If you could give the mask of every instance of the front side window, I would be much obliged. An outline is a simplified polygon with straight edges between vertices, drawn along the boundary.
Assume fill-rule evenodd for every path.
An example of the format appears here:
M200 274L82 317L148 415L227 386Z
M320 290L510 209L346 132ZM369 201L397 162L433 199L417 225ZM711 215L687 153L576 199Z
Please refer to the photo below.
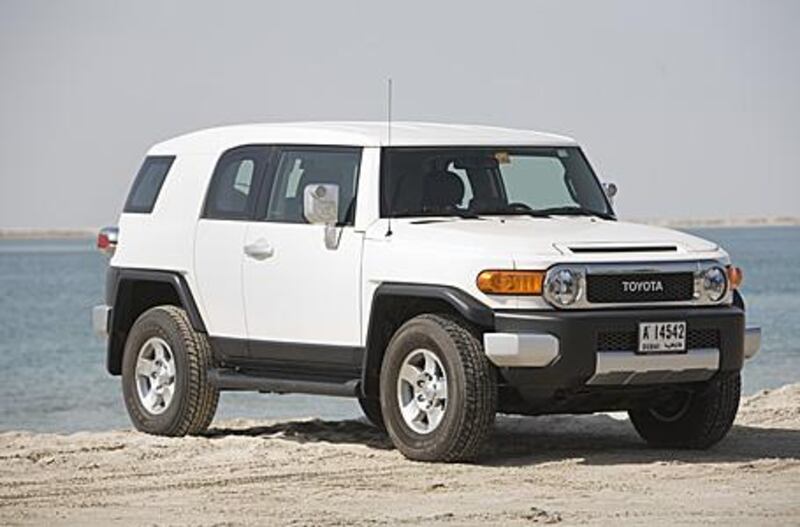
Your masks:
M442 148L388 148L383 151L381 177L381 215L385 217L420 216L527 215L537 216L562 215L594 215L613 219L613 212L601 186L578 147L551 148L532 147L466 148L446 147Z
M306 223L303 211L303 193L307 186L317 184L333 184L339 186L339 204L338 213L339 223L343 225L352 225L354 217L356 186L361 156L360 148L327 148L305 147L295 149L288 147L281 150L276 166L274 181L271 191L266 217L267 221L294 223Z
M151 213L154 207L161 188L175 158L174 156L148 156L144 161L136 177L123 209L124 213Z
M203 217L211 219L240 220L249 218L257 200L259 175L264 171L269 147L247 146L231 150L222 155L216 166L207 194Z

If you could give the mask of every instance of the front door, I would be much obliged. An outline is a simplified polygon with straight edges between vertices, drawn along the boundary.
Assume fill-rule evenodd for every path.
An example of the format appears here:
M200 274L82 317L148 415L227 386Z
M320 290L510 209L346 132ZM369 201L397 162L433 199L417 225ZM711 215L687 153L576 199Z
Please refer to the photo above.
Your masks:
M363 234L354 231L355 196L361 149L342 147L280 147L276 153L271 187L262 201L264 208L248 226L245 238L245 255L242 267L243 275L245 313L251 358L267 364L271 361L312 371L319 369L345 374L360 366L360 268ZM336 248L326 248L324 226L308 224L303 215L303 189L308 185L322 183L339 185L339 242Z

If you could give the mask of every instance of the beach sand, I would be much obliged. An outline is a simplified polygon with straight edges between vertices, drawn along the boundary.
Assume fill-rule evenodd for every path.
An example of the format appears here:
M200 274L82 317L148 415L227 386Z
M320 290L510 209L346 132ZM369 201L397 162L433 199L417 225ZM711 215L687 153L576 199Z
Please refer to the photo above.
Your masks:
M529 418L499 417L494 438L481 459L475 464L424 464L405 460L382 435L362 421L325 422L311 419L286 422L231 421L216 424L207 436L176 439L153 437L131 431L87 432L68 435L9 432L0 434L0 525L356 525L435 524L456 525L607 524L616 523L657 525L721 523L752 524L800 523L800 384L744 398L736 425L727 438L714 449L702 452L649 449L640 441L627 420L605 415Z

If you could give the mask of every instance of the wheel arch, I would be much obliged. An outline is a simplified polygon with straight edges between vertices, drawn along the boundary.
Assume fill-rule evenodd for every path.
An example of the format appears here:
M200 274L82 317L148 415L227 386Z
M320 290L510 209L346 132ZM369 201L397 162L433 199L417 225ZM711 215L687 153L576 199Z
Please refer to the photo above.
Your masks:
M168 271L109 267L106 279L106 302L112 309L107 350L107 370L114 375L121 375L123 353L127 336L135 320L146 310L159 305L174 305L184 309L194 330L206 334L206 328L186 279L178 272Z
M395 331L404 323L415 316L425 313L449 313L462 318L481 330L491 330L494 326L494 313L492 309L462 290L450 286L421 284L395 283L383 283L376 290L372 298L362 369L361 391L364 398L376 398L379 391L380 369L386 347Z

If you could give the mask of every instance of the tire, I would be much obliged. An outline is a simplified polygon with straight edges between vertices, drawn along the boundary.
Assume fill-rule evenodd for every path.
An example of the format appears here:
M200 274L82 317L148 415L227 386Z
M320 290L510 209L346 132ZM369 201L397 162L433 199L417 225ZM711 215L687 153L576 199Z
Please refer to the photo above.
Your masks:
M676 396L684 399L675 399L659 405L629 411L630 418L638 434L652 446L665 448L706 449L719 442L730 430L737 414L740 397L741 378L738 372L712 380L702 389L696 392Z
M385 432L386 429L384 424L382 411L381 409L380 400L371 398L359 397L358 401L361 408L368 421L376 428Z
M450 462L471 460L476 457L491 431L497 407L497 385L496 372L485 355L479 338L463 321L450 315L424 314L411 319L401 326L392 337L383 359L380 380L381 407L387 431L393 443L403 455L412 460ZM401 407L405 406L410 415L423 415L414 405L423 388L417 394L412 383L401 380L401 369L404 365L415 367L403 371L423 375L428 371L429 359L434 365L434 376L447 382L420 383L431 397L425 401L437 401L430 406L431 413L418 420L404 418ZM411 364L418 359L422 360L417 367ZM408 404L403 404L400 398L408 398Z
M207 372L212 365L212 354L206 336L193 330L184 309L169 305L153 307L141 315L135 322L126 341L122 366L122 384L125 404L130 417L136 429L149 434L168 436L196 435L206 431L214 416L220 392L208 382ZM152 387L171 383L171 395L167 404L167 389L161 390L161 397L149 397L143 393L153 395ZM137 364L140 358L146 366L140 366L137 375ZM162 358L159 366L159 348ZM141 372L152 372L144 376Z

